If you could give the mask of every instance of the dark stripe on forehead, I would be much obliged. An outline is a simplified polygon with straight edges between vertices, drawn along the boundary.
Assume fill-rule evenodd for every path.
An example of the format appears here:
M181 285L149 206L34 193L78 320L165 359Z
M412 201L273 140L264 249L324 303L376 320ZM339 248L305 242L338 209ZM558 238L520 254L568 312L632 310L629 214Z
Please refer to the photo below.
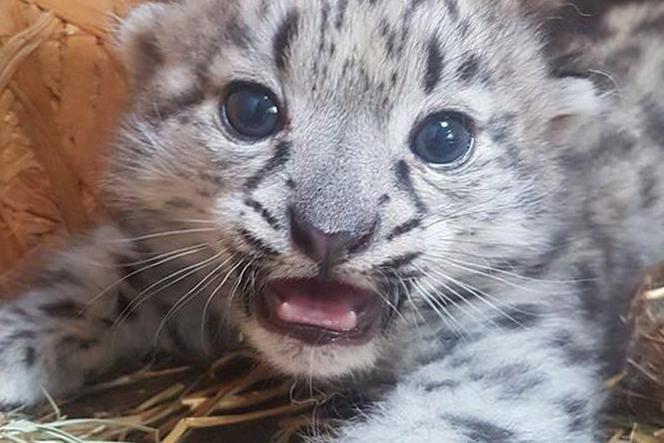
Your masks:
M467 57L458 68L458 75L461 80L466 82L471 81L476 77L479 71L479 60L477 56L473 54L467 55Z
M292 43L298 32L299 12L295 9L291 9L283 20L278 29L273 41L273 55L277 69L284 70Z
M436 36L433 36L429 42L427 50L427 67L424 78L424 89L427 94L430 94L437 86L441 79L444 57L440 47L440 42Z
M244 186L247 191L251 191L257 188L264 179L271 173L288 161L290 154L290 144L286 142L280 142L277 146L273 156L264 167L259 170L256 174L248 179Z
M419 218L413 218L402 224L399 225L390 232L387 237L387 241L391 241L408 233L418 228L422 225L422 220Z

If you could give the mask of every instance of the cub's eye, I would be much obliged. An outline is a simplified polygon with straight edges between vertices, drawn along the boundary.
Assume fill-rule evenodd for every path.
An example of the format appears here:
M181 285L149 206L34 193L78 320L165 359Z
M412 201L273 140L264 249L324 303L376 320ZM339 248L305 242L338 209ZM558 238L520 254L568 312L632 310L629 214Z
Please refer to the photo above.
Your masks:
M456 112L440 112L427 117L416 129L412 136L411 145L412 151L423 160L435 166L452 167L462 164L469 156L473 146L474 140L472 132L472 123L468 117Z
M226 98L222 111L225 120L230 127L241 136L256 139L266 138L278 132L281 123L280 112L271 92L267 89L256 85L239 85L231 89Z

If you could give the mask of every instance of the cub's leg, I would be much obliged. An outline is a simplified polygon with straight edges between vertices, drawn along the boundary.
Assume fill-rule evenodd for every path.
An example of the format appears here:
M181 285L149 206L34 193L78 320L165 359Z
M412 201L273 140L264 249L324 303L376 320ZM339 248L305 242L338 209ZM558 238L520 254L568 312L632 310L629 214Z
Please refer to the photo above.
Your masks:
M130 313L132 300L138 293L128 282L125 265L139 259L131 245L116 228L104 226L64 251L52 257L48 264L26 291L15 301L0 304L0 405L8 407L34 404L43 399L44 390L53 396L69 392L81 386L87 378L107 369L110 365L125 357L141 358L152 348L155 326L160 321L155 312L143 309ZM118 319L123 313L128 315L124 322Z
M479 443L486 442L590 443L602 441L598 416L604 401L601 372L596 350L599 346L578 310L571 306L549 306L527 301L503 309L509 316L486 313L493 320L482 327L470 327L461 336L444 329L427 337L414 369L401 378L394 389L357 420L342 427L336 441L343 442L413 442ZM405 353L411 345L405 343L400 347Z

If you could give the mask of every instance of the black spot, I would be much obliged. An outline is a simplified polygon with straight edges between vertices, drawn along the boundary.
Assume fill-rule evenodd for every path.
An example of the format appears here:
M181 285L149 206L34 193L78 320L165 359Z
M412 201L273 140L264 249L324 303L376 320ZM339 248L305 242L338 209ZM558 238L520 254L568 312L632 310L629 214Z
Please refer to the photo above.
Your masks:
M479 60L477 56L473 55L469 55L459 67L457 73L460 79L465 82L470 82L476 77L479 72Z
M279 27L273 41L273 55L277 68L281 70L285 68L291 45L293 41L297 36L298 30L299 13L296 9L292 9L286 16Z
M551 343L554 347L558 349L563 353L563 357L566 363L572 365L576 365L590 361L595 355L588 350L582 347L576 340L573 334L569 331L560 331L552 338Z
M588 419L587 408L588 404L587 401L580 399L568 399L562 402L563 409L570 419L569 428L570 432L577 432L583 430L588 424Z
M23 360L25 365L29 367L30 367L34 366L36 359L36 350L32 347L27 347L25 350L24 358Z
M657 190L658 182L659 184L657 169L651 165L640 171L640 190L639 194L641 199L641 205L642 209L649 209L654 207L659 200L660 196Z
M325 47L325 40L326 32L330 10L330 5L326 1L321 9L321 19L319 49L318 48L319 56L322 55Z
M446 0L447 9L449 13L450 18L454 20L458 20L459 16L459 10L458 1L456 0Z
M570 245L569 234L565 231L556 235L541 256L527 262L516 264L516 268L522 276L535 279L540 278L545 275L552 265L555 265L558 260L566 255Z
M65 269L52 269L41 272L32 280L32 284L37 287L48 287L61 284L81 285L81 281L69 270Z
M508 429L484 420L470 417L450 416L445 416L452 426L464 432L468 439L474 443L503 443L514 442L514 433Z
M41 306L40 309L43 312L48 316L56 318L69 319L75 319L81 317L83 311L83 307L72 301L64 301L60 302L56 302L47 304Z
M250 191L255 190L267 176L288 161L290 154L290 144L286 142L280 142L277 146L273 156L264 167L259 170L254 176L250 177L244 185L245 190Z
M455 380L448 379L444 380L435 382L434 381L430 382L423 382L421 385L424 390L429 393L433 392L453 390L461 385L461 383Z
M338 3L338 8L336 20L335 25L336 29L340 29L343 25L344 24L345 16L348 5L348 0L340 0Z
M515 125L516 115L512 113L506 113L492 118L488 124L488 132L496 143L503 143L510 139L512 135L512 129Z
M427 67L424 78L424 89L427 94L430 94L436 87L440 81L444 63L444 57L440 47L440 42L437 37L433 36L429 42L427 49Z
M508 398L520 397L527 392L541 385L544 381L544 377L527 364L523 363L515 363L500 367L478 377L488 382L491 386L498 385Z

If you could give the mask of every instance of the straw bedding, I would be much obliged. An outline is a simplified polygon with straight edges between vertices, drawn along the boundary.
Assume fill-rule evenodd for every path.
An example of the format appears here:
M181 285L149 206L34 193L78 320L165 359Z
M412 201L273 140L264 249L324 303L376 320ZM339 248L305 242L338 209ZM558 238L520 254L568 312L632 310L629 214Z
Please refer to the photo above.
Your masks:
M80 232L103 217L103 209L95 196L97 176L102 167L103 146L123 104L126 87L122 69L109 46L109 25L140 0L0 0L0 294L11 292L13 280L36 246L55 243L63 234ZM299 427L307 424L314 406L311 402L289 403L289 386L282 381L269 381L268 374L246 363L247 351L239 351L208 369L180 368L139 372L93 389L94 396L64 406L67 412L82 419L67 419L53 403L39 420L16 414L0 416L0 442L85 442L117 440L179 442L187 426L228 425L240 426L253 420L281 417L265 430L285 442ZM664 418L664 268L648 273L634 303L633 316L635 332L626 372L607 382L626 403L644 412L638 417L621 410L611 420L617 430L612 441L655 442L664 440Z

